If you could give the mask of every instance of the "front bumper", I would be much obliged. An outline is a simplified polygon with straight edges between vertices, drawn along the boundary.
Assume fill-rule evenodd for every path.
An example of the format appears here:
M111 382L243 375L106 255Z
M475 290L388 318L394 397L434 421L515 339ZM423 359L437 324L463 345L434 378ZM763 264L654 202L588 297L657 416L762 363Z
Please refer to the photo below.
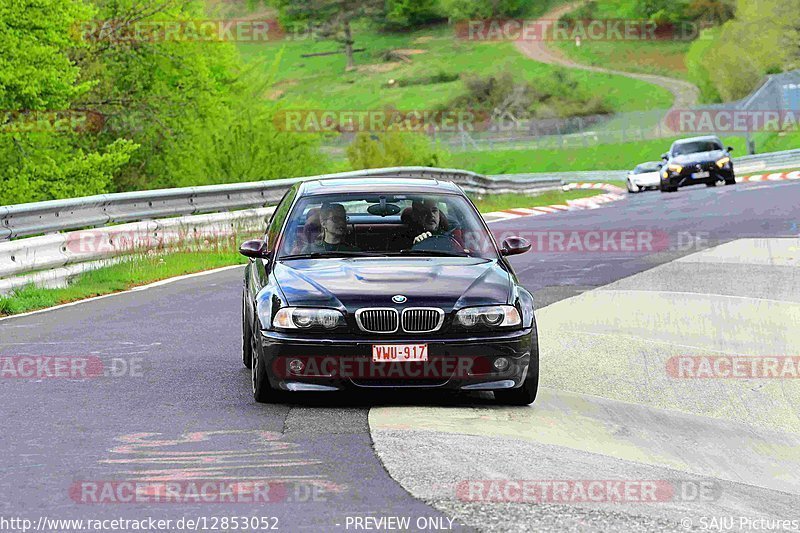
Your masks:
M667 178L661 178L662 186L669 187L681 187L700 184L707 184L734 179L734 171L732 167L726 168L720 168L716 164L704 166L702 170L684 168L681 173L669 172ZM708 172L710 176L703 178L694 178L693 175L698 172Z
M488 336L466 337L409 338L355 337L319 339L301 337L270 331L261 331L261 352L271 386L277 389L295 391L317 391L362 388L415 388L465 390L498 390L522 386L529 367L538 370L538 346L532 328ZM428 362L372 362L372 344L428 344ZM508 367L498 371L492 363L501 356L509 362ZM289 366L292 361L303 362L303 369L297 373Z
M655 178L636 178L635 175L631 175L629 178L632 184L640 188L658 188L660 184L660 180L657 174Z

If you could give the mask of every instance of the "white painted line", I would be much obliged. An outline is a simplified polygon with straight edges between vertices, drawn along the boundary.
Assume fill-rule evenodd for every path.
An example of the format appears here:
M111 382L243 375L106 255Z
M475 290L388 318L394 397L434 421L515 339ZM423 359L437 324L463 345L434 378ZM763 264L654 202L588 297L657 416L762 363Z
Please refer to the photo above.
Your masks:
M541 214L533 209L525 208L513 208L505 211L510 213L527 215L536 214L536 215Z

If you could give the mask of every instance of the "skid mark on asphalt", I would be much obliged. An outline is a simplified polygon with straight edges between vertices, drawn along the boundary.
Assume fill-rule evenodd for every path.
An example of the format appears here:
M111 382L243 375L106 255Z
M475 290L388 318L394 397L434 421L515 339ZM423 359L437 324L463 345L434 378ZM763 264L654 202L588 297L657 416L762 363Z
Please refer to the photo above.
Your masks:
M284 441L280 433L257 430L218 430L190 432L172 436L161 433L136 433L123 435L116 438L121 443L108 450L109 458L100 460L100 465L127 466L127 469L113 471L112 475L128 480L158 482L156 481L205 480L215 479L240 481L249 480L263 480L273 482L303 482L321 487L328 491L343 491L344 487L311 474L296 474L296 468L320 465L321 461L311 458L298 444Z

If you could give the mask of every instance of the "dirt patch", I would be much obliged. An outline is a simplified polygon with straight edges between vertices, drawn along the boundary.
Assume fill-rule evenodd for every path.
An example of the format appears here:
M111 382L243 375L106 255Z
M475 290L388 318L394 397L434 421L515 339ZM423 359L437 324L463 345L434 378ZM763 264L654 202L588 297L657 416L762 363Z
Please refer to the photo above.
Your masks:
M416 38L413 42L416 44L421 44L429 42L433 40L435 38L432 36L423 36Z
M420 54L427 53L427 50L419 49L397 49L393 50L393 52L398 54L407 55L416 55Z
M355 70L358 72L369 73L382 73L391 71L397 68L403 64L400 62L388 62L386 63L374 64L357 66Z
M277 100L282 97L285 93L287 89L298 84L300 80L294 79L286 79L275 83L270 89L265 92L265 97L270 100Z

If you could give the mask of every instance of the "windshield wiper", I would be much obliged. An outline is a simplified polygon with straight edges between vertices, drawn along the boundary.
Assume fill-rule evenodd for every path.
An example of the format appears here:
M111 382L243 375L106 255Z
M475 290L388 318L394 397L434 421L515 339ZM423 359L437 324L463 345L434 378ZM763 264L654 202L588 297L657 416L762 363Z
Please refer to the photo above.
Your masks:
M412 256L430 256L453 257L472 257L468 254L464 253L450 252L438 250L421 250L407 249L391 255Z
M360 257L383 256L388 254L369 252L345 251L320 251L322 252L317 252L287 255L279 257L278 260L305 259L327 258L346 257Z

